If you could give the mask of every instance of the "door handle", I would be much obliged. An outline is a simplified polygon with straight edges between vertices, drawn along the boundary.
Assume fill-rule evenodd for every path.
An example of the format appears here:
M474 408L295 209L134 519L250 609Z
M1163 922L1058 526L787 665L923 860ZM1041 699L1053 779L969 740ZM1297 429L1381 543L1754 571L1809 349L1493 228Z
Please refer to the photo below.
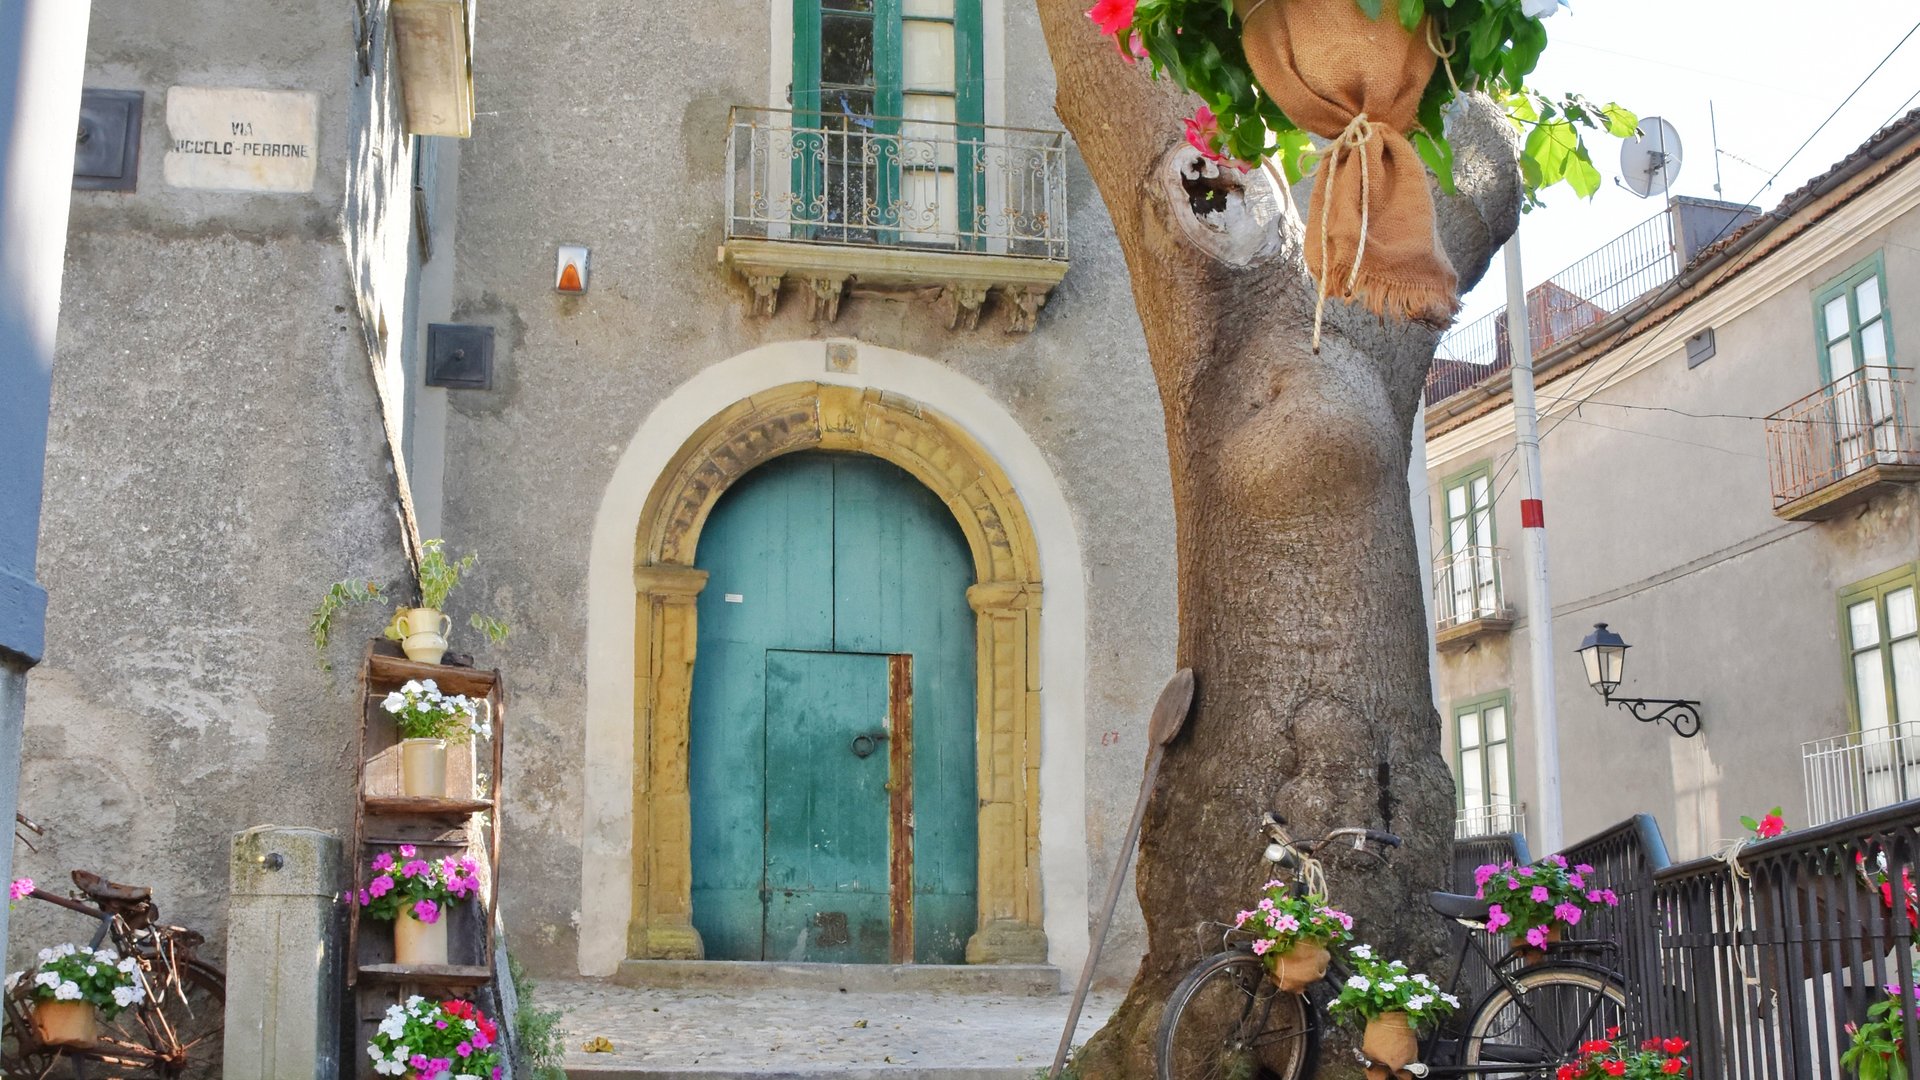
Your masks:
M880 743L886 741L890 736L885 730L856 735L852 741L851 749L856 757L865 758L876 752Z

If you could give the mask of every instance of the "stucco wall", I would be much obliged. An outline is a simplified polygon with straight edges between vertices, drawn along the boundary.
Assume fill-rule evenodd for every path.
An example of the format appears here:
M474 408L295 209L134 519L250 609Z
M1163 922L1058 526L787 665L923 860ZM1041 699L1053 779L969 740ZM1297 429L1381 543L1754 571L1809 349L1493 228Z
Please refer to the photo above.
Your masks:
M1736 819L1781 805L1793 824L1807 821L1800 744L1850 730L1847 678L1837 599L1846 586L1913 561L1920 548L1920 493L1905 489L1823 523L1792 523L1773 516L1764 424L1757 420L1820 388L1812 295L1875 251L1884 254L1896 361L1910 365L1920 303L1920 211L1855 231L1818 228L1775 257L1804 259L1802 272L1766 291L1734 317L1712 322L1717 354L1691 370L1678 343L1662 340L1654 365L1597 393L1603 374L1625 368L1644 338L1597 360L1591 372L1541 386L1543 412L1559 398L1593 398L1564 422L1545 416L1542 443L1566 836L1575 841L1642 810L1655 813L1676 859L1700 855L1741 831ZM1507 635L1481 639L1472 650L1441 655L1440 707L1501 689L1513 695L1517 791L1532 807L1537 799L1525 617ZM1527 586L1510 429L1463 446L1458 436L1430 464L1438 545L1445 546L1441 480L1483 459L1505 464L1495 481L1497 539L1511 554L1503 579L1509 604L1523 616ZM1606 621L1631 644L1621 696L1700 699L1705 726L1697 738L1680 740L1663 724L1640 724L1589 689L1575 650L1596 621ZM1913 192L1920 175L1911 169L1886 183ZM1692 333L1698 313L1676 319L1676 334ZM1725 288L1752 290L1757 271Z
M1008 336L991 310L976 331L948 331L929 303L856 296L843 303L837 323L817 327L791 294L771 321L750 316L745 289L714 263L721 240L727 106L765 103L771 59L769 10L758 5L579 10L514 1L481 8L476 136L462 148L454 318L497 327L495 390L447 392L444 529L453 547L483 549L477 596L514 626L514 639L491 656L511 671L515 735L509 747L505 907L517 951L536 970L571 971L577 963L587 666L584 617L592 589L632 590L631 579L589 580L588 541L614 466L656 404L706 367L767 343L834 336L931 358L980 387L1019 424L1046 460L1075 517L1088 586L1085 778L1090 892L1101 890L1137 786L1146 714L1173 660L1172 523L1161 418L1122 263L1095 189L1077 167L1069 184L1074 267L1029 336ZM1050 68L1032 12L1012 4L1004 27L1007 124L1052 126ZM576 299L552 293L553 245L564 240L593 247L592 292ZM1140 944L1137 913L1127 915L1108 952L1111 973L1130 972Z
M367 88L355 84L351 7L310 0L263 5L118 4L96 10L89 45L88 86L146 91L144 146L136 193L75 193L55 375L39 570L51 593L47 653L29 701L21 806L54 830L38 855L22 853L20 871L55 882L76 865L152 886L166 916L213 933L218 958L230 833L265 821L345 830L350 818L356 709L352 643L335 650L340 672L322 673L306 636L306 617L328 582L351 575L396 582L403 574L390 475L341 233L349 123ZM318 182L309 196L171 190L162 177L166 88L185 84L311 91L319 95ZM20 906L14 954L85 931L43 905Z

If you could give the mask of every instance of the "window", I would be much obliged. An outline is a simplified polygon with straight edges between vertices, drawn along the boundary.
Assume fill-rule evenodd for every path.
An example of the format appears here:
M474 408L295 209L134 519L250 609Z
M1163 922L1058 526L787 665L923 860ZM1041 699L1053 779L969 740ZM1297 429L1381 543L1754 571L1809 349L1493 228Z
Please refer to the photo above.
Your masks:
M1444 577L1439 593L1447 609L1441 616L1450 624L1502 615L1496 564L1490 463L1484 462L1443 482L1446 523Z
M1823 378L1831 388L1836 459L1841 472L1846 475L1879 461L1882 455L1895 452L1900 444L1894 398L1896 388L1891 373L1892 341L1887 318L1885 276L1881 257L1878 253L1815 295L1816 334Z
M1460 802L1456 833L1463 836L1520 831L1520 814L1513 801L1513 772L1509 718L1510 698L1505 691L1455 705L1454 712L1457 787Z
M1848 588L1841 596L1842 627L1846 642L1852 716L1861 739L1870 806L1882 806L1920 796L1920 727L1908 729L1916 737L1904 739L1901 724L1920 724L1920 629L1916 617L1916 574L1910 565Z
M795 0L793 104L796 130L812 129L795 137L796 220L817 222L812 235L825 240L951 244L970 230L981 195L975 165L985 115L980 0Z

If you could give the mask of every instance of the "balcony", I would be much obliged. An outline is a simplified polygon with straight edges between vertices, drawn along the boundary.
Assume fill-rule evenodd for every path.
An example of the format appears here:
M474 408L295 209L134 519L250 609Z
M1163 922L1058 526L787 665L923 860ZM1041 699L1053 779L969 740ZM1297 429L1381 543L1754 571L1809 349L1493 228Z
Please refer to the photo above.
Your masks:
M1524 835L1526 806L1522 804L1498 804L1485 806L1463 808L1457 812L1455 827L1455 840L1502 835Z
M1920 798L1920 722L1870 728L1842 736L1806 742L1801 749L1810 828Z
M816 320L832 322L843 297L853 289L935 298L951 328L973 328L991 298L1011 333L1033 330L1039 309L1068 269L1065 135L1055 131L735 107L729 118L726 203L727 231L720 258L747 282L759 314L773 315L784 283L798 284Z
M1825 520L1900 485L1920 481L1920 439L1907 423L1905 406L1910 370L1872 365L1853 371L1769 417L1766 422L1774 515L1791 521Z
M1434 566L1436 645L1441 651L1465 648L1478 637L1509 632L1513 622L1512 612L1506 602L1501 582L1504 575L1507 557L1504 549L1487 546L1471 546L1437 556Z

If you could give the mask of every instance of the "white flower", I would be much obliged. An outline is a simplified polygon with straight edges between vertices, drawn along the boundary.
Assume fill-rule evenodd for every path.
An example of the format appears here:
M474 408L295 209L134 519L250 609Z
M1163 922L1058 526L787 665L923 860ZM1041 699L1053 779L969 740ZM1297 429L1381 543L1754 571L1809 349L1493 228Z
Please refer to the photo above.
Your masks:
M54 972L43 971L36 974L34 981L35 986L58 987L63 980L60 975Z
M1370 946L1365 944L1361 944L1353 947L1350 951L1350 955L1362 959L1371 959L1373 956L1373 952Z
M1355 975L1349 978L1346 984L1347 988L1363 992L1371 989L1372 984L1365 976Z
M69 981L56 986L53 997L57 1000L79 1000L83 997L82 992L76 983Z

